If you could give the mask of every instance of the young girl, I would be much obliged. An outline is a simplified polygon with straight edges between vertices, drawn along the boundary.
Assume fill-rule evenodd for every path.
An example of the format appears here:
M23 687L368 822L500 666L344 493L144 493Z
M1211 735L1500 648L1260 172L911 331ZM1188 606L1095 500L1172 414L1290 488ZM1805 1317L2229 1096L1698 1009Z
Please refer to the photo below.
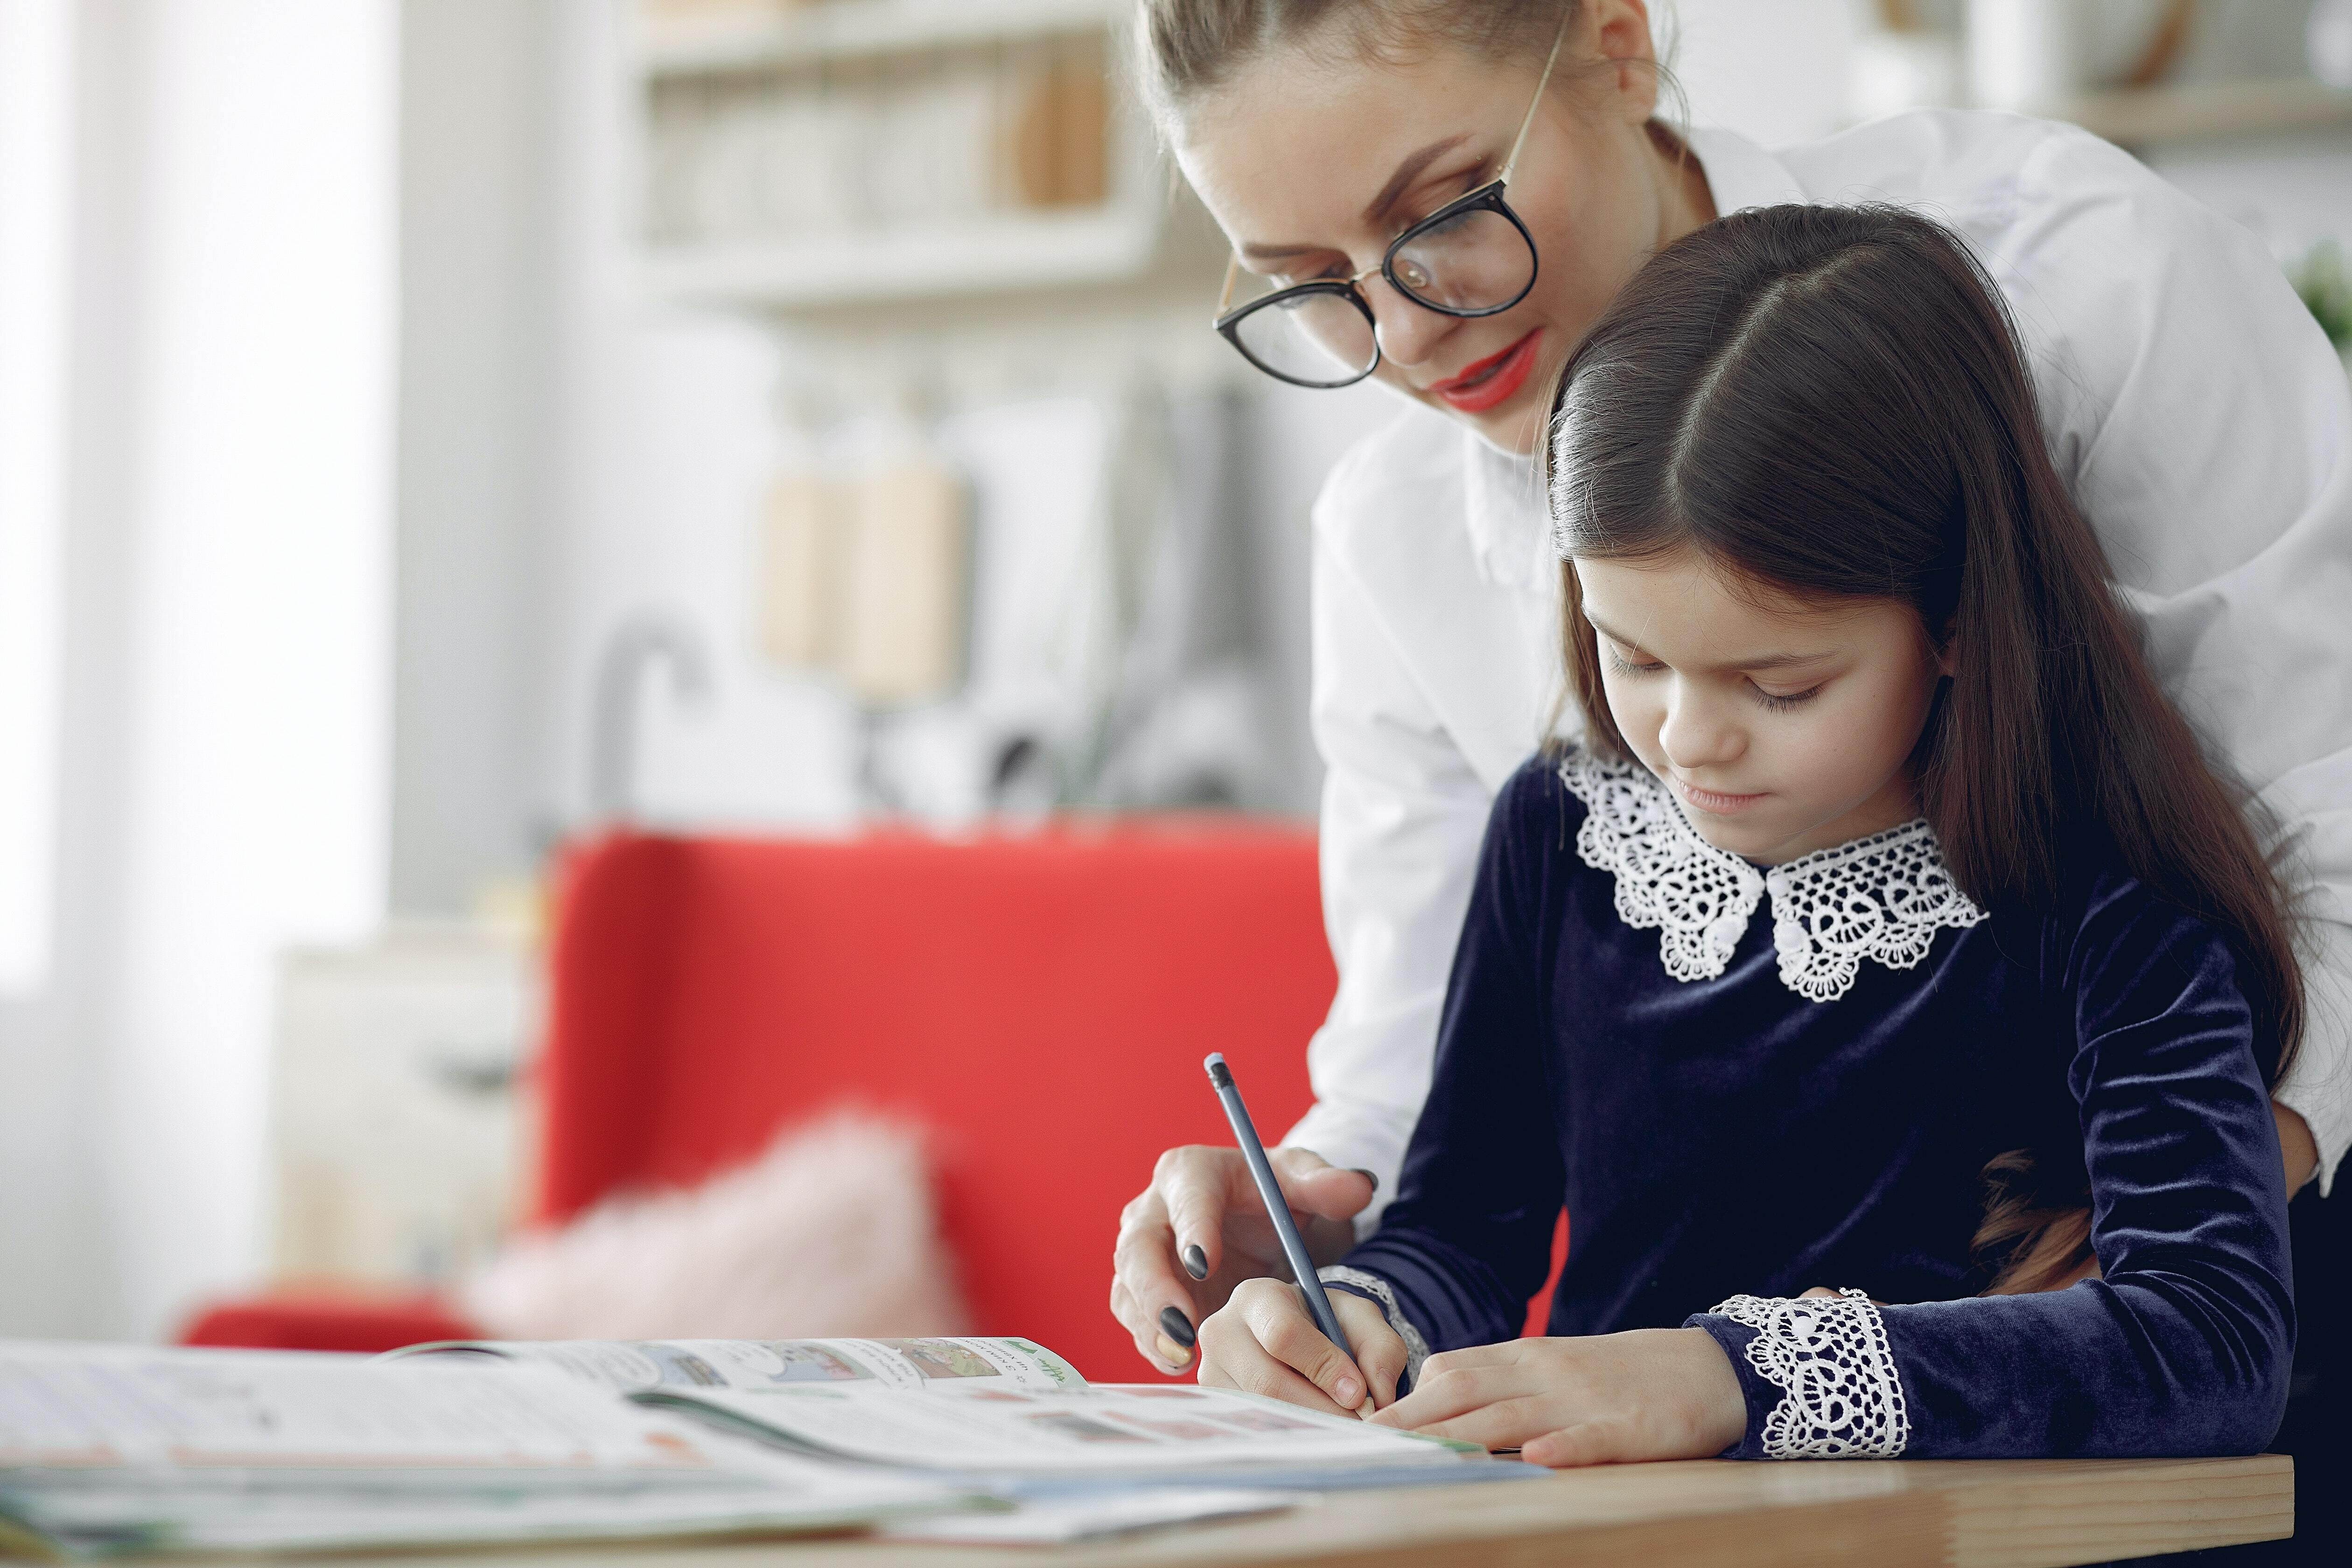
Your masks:
M2266 1092L2299 1037L2302 994L2282 892L2236 805L2154 683L2108 587L2099 550L2051 466L2010 323L1967 248L1934 224L1896 210L1778 206L1728 217L1667 246L1619 296L1568 364L1555 405L1549 453L1570 685L1585 712L1585 742L1524 766L1496 804L1443 1016L1434 1082L1383 1227L1326 1274L1359 1361L1323 1342L1289 1285L1253 1279L1201 1328L1202 1377L1328 1407L1373 1403L1380 1421L1510 1447L1548 1465L1685 1457L2008 1457L2246 1452L2264 1445L2282 1414L2294 1333L2281 1162ZM1512 1340L1564 1202L1570 1243L1545 1339ZM2063 1279L2096 1267L2071 1289L2013 1294L2020 1275ZM2088 1205L2087 1251L2071 1258L2065 1210Z

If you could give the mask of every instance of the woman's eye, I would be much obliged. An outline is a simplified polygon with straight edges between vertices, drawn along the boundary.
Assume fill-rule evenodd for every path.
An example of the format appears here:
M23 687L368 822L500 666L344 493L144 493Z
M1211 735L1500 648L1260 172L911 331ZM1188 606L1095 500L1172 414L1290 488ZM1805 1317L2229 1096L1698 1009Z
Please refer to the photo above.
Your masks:
M1801 691L1786 694L1773 693L1756 688L1757 698L1765 708L1773 710L1787 710L1800 707L1809 702L1818 696L1822 689L1820 684Z
M1664 668L1661 661L1635 662L1615 649L1610 649L1608 655L1611 669L1615 673L1622 675L1638 675L1654 673Z

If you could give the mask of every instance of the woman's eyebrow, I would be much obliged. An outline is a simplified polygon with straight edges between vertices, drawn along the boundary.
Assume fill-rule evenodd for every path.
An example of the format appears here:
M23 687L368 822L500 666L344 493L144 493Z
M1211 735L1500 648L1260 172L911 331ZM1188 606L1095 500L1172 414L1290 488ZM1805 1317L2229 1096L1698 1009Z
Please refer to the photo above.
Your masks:
M1431 163L1469 139L1466 132L1428 144L1403 158L1381 190L1364 211L1364 222L1376 228L1386 217L1391 208ZM1332 248L1327 246L1244 244L1239 250L1245 258L1255 261L1276 261L1313 251Z
M1376 226L1385 219L1391 208L1430 163L1469 139L1467 132L1429 144L1409 155L1402 161L1387 184L1364 211L1366 224Z

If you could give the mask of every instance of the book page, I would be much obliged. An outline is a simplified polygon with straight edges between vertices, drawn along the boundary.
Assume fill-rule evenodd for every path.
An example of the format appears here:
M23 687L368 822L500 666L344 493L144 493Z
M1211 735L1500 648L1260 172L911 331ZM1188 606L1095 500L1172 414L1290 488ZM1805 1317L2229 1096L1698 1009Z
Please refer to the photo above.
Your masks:
M0 1468L144 1467L284 1468L353 1466L667 1470L709 1468L715 1446L704 1433L548 1372L520 1367L478 1373L461 1367L388 1365L364 1356L324 1353L16 1342L0 1347Z
M1075 1368L1049 1350L1022 1338L843 1338L782 1341L715 1340L451 1342L394 1351L388 1359L486 1359L546 1366L627 1394L664 1388L763 1388L781 1384L866 1383L890 1389L919 1390L939 1384L987 1378L995 1386L1043 1392L1087 1386Z
M662 1389L638 1394L641 1402L713 1413L824 1452L892 1465L989 1472L1150 1474L1278 1464L1286 1466L1446 1462L1480 1450L1226 1390L1160 1384L1099 1385L1072 1390L1033 1390L975 1379L965 1384L934 1384L918 1399L872 1382L779 1384L762 1388Z

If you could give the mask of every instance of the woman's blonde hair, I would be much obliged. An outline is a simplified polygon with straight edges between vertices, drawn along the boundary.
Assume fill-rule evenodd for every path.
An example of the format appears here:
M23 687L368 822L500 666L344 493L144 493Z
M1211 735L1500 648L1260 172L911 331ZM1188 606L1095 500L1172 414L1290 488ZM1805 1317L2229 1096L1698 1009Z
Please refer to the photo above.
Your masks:
M1564 23L1573 23L1582 0L1142 0L1138 16L1139 74L1148 100L1161 117L1228 80L1237 70L1277 47L1309 46L1375 58L1406 58L1441 44L1496 60L1540 60Z

